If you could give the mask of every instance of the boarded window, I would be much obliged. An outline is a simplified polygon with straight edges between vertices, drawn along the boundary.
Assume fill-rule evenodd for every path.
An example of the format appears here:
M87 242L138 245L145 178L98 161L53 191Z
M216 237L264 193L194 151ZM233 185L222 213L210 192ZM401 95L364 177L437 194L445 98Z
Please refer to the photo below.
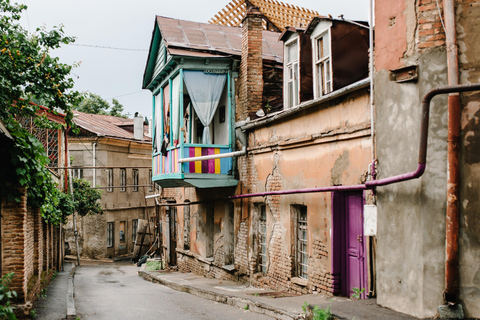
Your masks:
M114 223L112 222L108 222L107 225L107 247L113 247L114 241Z

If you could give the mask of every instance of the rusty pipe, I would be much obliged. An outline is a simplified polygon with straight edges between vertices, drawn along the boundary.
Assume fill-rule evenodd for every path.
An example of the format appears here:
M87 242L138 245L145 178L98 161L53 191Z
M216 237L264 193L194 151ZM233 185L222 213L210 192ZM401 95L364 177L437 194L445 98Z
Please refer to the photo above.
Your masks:
M460 128L461 117L460 102L460 96L458 94L450 94L448 98L448 127L447 170L447 197L446 220L445 267L445 281L444 302L447 304L457 304L459 285L459 245L458 241L459 229L459 175L460 171L459 162ZM448 82L449 86L453 86L459 84L458 52L455 19L455 8L453 0L444 0L445 33L446 37L447 62Z
M228 197L228 199L235 199L255 197L260 196L279 195L322 192L347 191L372 189L377 187L414 179L418 178L424 173L426 166L428 134L429 120L430 102L436 95L480 90L480 83L478 84L472 84L440 87L433 89L427 93L422 101L421 124L418 163L417 169L414 171L378 180L371 180L359 185L339 186L330 186L314 188L296 189L288 190L270 191L257 193L236 195Z

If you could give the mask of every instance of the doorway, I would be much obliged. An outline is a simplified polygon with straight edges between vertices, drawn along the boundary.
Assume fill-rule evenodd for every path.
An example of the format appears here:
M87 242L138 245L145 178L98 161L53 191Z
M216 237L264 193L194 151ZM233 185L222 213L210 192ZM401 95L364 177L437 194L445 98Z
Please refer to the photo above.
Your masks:
M365 246L363 224L363 192L337 192L333 193L332 197L332 263L333 293L340 294L344 296L351 297L355 292L352 288L365 289L361 295L361 298L366 298L366 292L368 292L367 283L366 249Z

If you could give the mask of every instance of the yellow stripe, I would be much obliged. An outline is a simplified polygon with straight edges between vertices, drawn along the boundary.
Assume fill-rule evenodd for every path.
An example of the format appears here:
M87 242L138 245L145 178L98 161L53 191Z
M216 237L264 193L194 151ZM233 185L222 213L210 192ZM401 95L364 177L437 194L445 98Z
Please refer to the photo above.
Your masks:
M220 159L218 158L219 159L215 159L215 174L220 174ZM220 150L219 148L215 148L214 151L215 154L220 154Z
M202 173L202 165L201 161L196 161L195 164L195 173ZM202 148L200 147L195 147L195 157L198 157L202 155Z

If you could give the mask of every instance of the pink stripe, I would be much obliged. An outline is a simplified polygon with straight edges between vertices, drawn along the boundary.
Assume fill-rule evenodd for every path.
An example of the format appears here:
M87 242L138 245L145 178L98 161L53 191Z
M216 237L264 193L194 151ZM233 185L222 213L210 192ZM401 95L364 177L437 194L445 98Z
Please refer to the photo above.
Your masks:
M214 159L210 159L209 161L208 159L208 173L215 173L215 161ZM215 152L214 148L208 148L208 155L214 155L215 153Z
M191 173L195 173L195 162L190 162L189 165L189 172ZM189 150L189 157L195 157L195 149L194 147L190 147Z

